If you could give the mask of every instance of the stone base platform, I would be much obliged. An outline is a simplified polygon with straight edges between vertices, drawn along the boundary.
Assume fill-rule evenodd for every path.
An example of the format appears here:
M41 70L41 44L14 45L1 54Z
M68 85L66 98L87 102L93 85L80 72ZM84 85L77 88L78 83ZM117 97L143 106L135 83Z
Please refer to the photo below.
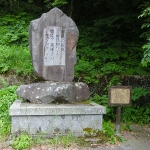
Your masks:
M69 131L74 134L74 135L79 136L83 135L83 129L86 128L98 129L101 130L102 128L102 122L103 116L106 112L106 108L102 106L95 103L85 104L79 103L81 104L38 104L24 103L20 100L16 100L11 106L9 112L12 119L12 125L11 132L12 134L16 134L19 132L24 132L24 131L30 134L31 135L36 135L40 133L43 135L49 136L49 137L53 136L57 134L64 135L68 133L68 131Z

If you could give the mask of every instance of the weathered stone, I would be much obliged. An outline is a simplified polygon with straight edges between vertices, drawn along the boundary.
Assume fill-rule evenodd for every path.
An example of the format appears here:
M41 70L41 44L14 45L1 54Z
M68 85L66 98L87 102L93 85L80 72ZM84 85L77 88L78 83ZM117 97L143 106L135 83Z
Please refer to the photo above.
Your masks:
M30 40L30 49L32 58L32 62L34 69L34 71L37 77L45 80L56 81L62 82L65 81L69 82L73 80L74 76L74 66L76 62L76 44L78 40L79 34L78 28L77 27L73 20L65 15L62 11L57 8L55 8L46 13L45 13L38 19L31 21L29 30Z
M11 106L9 111L10 115L12 118L12 128L11 132L12 134L16 134L19 132L26 132L30 134L31 135L35 135L37 136L42 135L51 137L57 135L57 134L62 135L67 134L68 131L72 133L76 136L82 136L84 135L83 130L85 128L91 128L94 130L102 130L102 122L103 116L106 112L106 107L93 103L89 104L59 104L61 105L53 104L48 105L46 104L40 104L24 103L20 100L16 100Z
M71 82L56 82L46 81L42 83L35 83L26 85L22 85L17 89L17 93L19 96L28 100L32 103L45 103L45 104L49 103L54 102L54 101L59 103L66 102L78 102L88 98L90 94L88 86L84 83L80 82L75 83Z

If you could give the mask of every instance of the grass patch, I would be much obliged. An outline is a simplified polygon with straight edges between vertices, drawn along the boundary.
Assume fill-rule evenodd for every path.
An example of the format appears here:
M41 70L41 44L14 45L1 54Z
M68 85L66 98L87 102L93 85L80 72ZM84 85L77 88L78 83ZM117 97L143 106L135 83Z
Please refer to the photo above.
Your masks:
M76 136L75 138L71 132L67 132L69 133L65 136L57 136L54 138L50 139L49 143L50 141L50 145L57 146L64 146L62 147L66 148L72 145L77 145L78 141Z
M11 120L9 114L9 108L14 101L15 100L17 99L17 96L15 92L16 92L17 86L15 85L13 86L12 86L0 89L0 138L2 138L8 134L10 133L11 125Z
M26 148L30 148L32 145L32 140L31 136L30 136L26 133L22 133L18 136L13 138L12 140L12 144L11 145L14 149L19 150L25 150Z

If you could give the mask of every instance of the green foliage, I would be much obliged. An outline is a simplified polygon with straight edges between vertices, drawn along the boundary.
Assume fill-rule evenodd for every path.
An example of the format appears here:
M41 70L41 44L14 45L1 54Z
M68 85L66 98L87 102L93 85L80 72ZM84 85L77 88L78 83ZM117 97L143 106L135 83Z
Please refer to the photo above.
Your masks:
M103 95L101 96L97 94L94 94L94 95L90 100L102 105L106 106L108 102L108 96L107 95Z
M103 130L102 128L103 133L104 133L110 138L110 142L113 144L116 144L117 139L115 135L115 128L113 124L112 125L111 121L106 121L108 122L103 121Z
M75 77L78 78L82 78L85 82L89 83L88 84L93 82L96 83L102 75L109 75L113 74L114 75L121 74L136 75L134 74L141 75L148 75L150 71L141 66L140 63L142 57L143 51L141 47L141 44L137 44L133 42L126 41L122 41L122 39L117 39L107 34L106 30L110 30L110 28L106 29L102 28L104 22L96 21L94 22L96 23L90 26L91 27L79 26L80 33L80 37L77 48L77 56L78 60L76 65L75 68ZM105 39L109 40L106 42L103 40ZM103 36L107 36L108 37L103 37ZM111 23L110 21L110 25L111 27ZM106 19L105 22L107 22ZM98 35L96 34L99 33Z
M9 71L15 73L17 75L22 74L23 76L30 75L33 73L33 70L31 62L30 54L29 49L25 47L12 45L13 46L0 45L0 52L1 50L0 57L0 73L4 73Z
M140 87L137 87L133 89L132 92L132 100L135 101L139 99L140 97L145 96L150 93L149 89L144 88Z
M28 46L28 27L30 22L33 18L34 17L30 15L25 12L21 12L17 15L9 14L3 14L0 19L0 27L1 25L0 33L1 35L0 44L4 44L9 45L13 43L16 44L20 45L21 44L26 46L27 44Z
M94 69L94 65L93 65L89 62L83 59L80 59L82 60L78 60L80 61L76 64L74 70L75 68L75 77L79 79L82 78L83 78L83 81L89 84L90 83L98 83L98 79L97 76L99 76L98 73L98 71Z
M142 107L134 105L129 107L123 107L122 112L122 122L128 123L129 122L130 122L142 125L145 124L149 124L150 122L150 116L149 118L150 114L150 108L149 110L150 105L149 103L146 107Z
M144 47L142 47L145 51L144 50L144 55L141 61L142 65L146 67L147 67L150 62L150 42L147 42L148 43L142 46ZM148 40L150 41L150 39Z
M9 134L10 130L11 123L10 125L10 123L9 108L14 101L15 100L17 99L16 91L17 87L15 84L14 86L12 86L5 88L0 89L0 137L2 137L6 135L7 134Z
M145 19L143 24L142 27L144 29L146 29L146 31L141 35L147 39L147 43L144 44L142 48L143 48L144 52L144 55L141 61L141 62L143 66L147 66L150 62L150 36L149 31L150 33L150 9L149 5L150 3L148 2L144 4L143 5L144 9L139 16L139 18L143 18Z
M112 76L112 78L110 78L109 83L108 81L107 88L109 86L113 86L117 85L122 82L119 76L115 75L117 76Z
M24 150L30 147L31 147L32 138L26 133L21 133L20 135L12 139L12 145L11 146L16 149L19 150Z
M139 66L143 51L141 48L141 44L135 44L140 43L138 38L139 32L139 23L136 19L137 19L137 13L127 13L122 15L119 8L117 12L112 8L116 7L113 2L111 4L108 0L106 3L102 2L82 1L84 2L79 4L82 5L85 13L90 13L85 10L93 5L94 8L101 6L104 6L105 9L111 9L111 14L102 13L103 15L96 17L95 13L91 16L93 21L89 21L89 16L83 20L83 24L79 24L82 23L77 19L76 24L77 22L80 32L80 37L79 42L77 48L77 55L78 61L75 67L75 76L79 81L80 79L89 84L92 83L98 83L99 78L103 75L114 74L135 74L146 75L149 73L149 69L145 70L146 69ZM76 15L81 11L78 7L76 8L78 1L73 1L69 2L65 0L56 0L52 2L45 0L38 0L40 1L31 0L24 2L20 0L16 1L8 1L6 5L3 0L2 4L5 6L11 6L11 10L5 11L3 9L1 10L0 25L1 26L0 33L1 35L0 44L5 45L15 44L23 46L28 46L28 27L30 22L35 16L39 16L43 13L42 9L46 11L45 7L50 8L53 6L61 6L67 13L71 12L72 13L77 12L73 15L76 19ZM1 66L1 72L5 72L12 67L3 63ZM82 15L78 15L77 18L83 17ZM137 5L133 4L131 8L135 7ZM125 5L124 10L126 10L128 6ZM95 10L91 10L91 13L96 11ZM67 3L69 5L64 5ZM136 28L132 26L136 26ZM29 72L31 71L29 68Z
M122 67L118 65L114 62L109 62L105 64L104 65L101 69L101 71L105 74L119 73L123 72L122 69Z
M7 13L2 13L0 19L0 27L1 25L0 32L1 37L0 42L0 73L12 72L18 75L22 74L24 76L30 75L33 73L33 69L32 68L30 54L29 50L27 46L29 45L28 40L28 27L30 22L34 16L31 15L31 14L24 12L20 11L17 15L12 13L13 14Z
M128 107L123 107L122 112L122 121L125 122L132 122L137 123L142 125L144 124L148 124L150 121L150 116L149 118L150 114L150 103L148 102L144 103L143 105L140 103L139 102L141 97L143 97L149 94L150 94L150 93L149 89L138 87L137 87L132 90L132 99L133 101L132 106Z
M122 81L121 80L119 76L115 75L116 76L112 76L108 81L107 85L104 89L104 91L103 89L104 93L108 95L108 88L111 86L118 86L116 85L121 84Z
M54 0L54 3L53 1L52 6L56 7L55 6L63 5L67 4L66 0Z

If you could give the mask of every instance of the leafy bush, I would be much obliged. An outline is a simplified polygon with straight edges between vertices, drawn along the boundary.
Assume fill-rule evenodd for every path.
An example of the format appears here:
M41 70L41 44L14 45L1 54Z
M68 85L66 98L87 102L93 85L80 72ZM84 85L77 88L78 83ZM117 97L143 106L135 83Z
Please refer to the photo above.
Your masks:
M17 15L12 13L13 14L7 13L2 13L0 19L0 27L1 25L0 32L1 37L0 40L0 52L1 50L0 57L0 73L12 72L18 75L21 74L24 76L29 75L31 75L33 72L30 55L29 51L27 47L29 45L28 38L28 30L29 24L33 17L31 14L27 14L26 12L19 12Z
M122 81L121 81L119 76L115 75L116 76L113 76L109 79L106 87L105 86L104 91L107 95L108 91L108 88L111 86L115 86L119 84L121 84Z
M63 5L67 4L66 0L54 0L54 2L52 4L54 7Z
M26 133L21 133L20 135L14 138L13 137L12 144L11 146L16 149L19 150L24 150L30 147L31 147L32 138Z
M0 19L0 27L1 25L0 33L1 35L0 44L4 44L9 45L13 43L14 44L20 45L21 44L26 46L27 44L28 46L28 30L29 24L33 17L25 12L21 12L17 15L9 14L4 14Z
M77 56L78 60L76 65L75 68L75 77L79 79L80 78L82 78L84 82L91 83L98 83L99 78L103 75L116 75L120 74L137 75L148 75L150 71L149 69L142 66L141 66L140 62L142 57L143 51L140 44L135 44L137 43L124 41L121 39L116 39L114 42L113 37L114 36L107 35L107 31L105 30L100 30L104 27L106 28L105 24L107 24L105 19L105 22L95 21L90 27L84 26L79 26L80 34L79 41L77 47ZM118 19L119 18L115 18L112 20L108 20L110 21L114 21ZM107 28L109 33L111 26L110 24L110 28ZM108 41L104 39L109 39ZM115 25L111 25L114 26L115 29ZM116 33L119 34L121 33Z
M98 79L97 76L99 76L98 72L99 71L95 70L95 66L91 63L83 59L80 59L82 60L78 60L80 61L76 64L74 70L75 68L75 78L81 79L80 78L85 82L89 84L90 83L98 83Z
M132 100L135 101L139 99L140 97L145 96L150 93L149 89L140 87L137 87L133 89L132 92Z
M17 99L16 91L17 87L15 84L14 86L12 86L0 89L0 137L5 136L7 134L9 134L10 130L10 126L11 126L10 122L9 109L11 105L14 101L15 100Z
M119 73L123 73L121 66L118 65L114 62L110 62L105 64L104 65L101 69L101 71L104 73L102 74L106 74Z
M112 125L111 121L106 121L108 122L103 121L103 130L102 128L103 133L104 133L110 138L110 142L113 144L116 144L117 139L115 135L115 128L113 124Z
M31 62L30 53L28 49L28 48L20 46L12 45L11 47L9 46L4 45L0 45L0 52L1 50L0 57L0 73L4 73L8 71L12 72L18 75L18 74L22 74L23 76L30 75L33 73L33 70Z
M140 124L146 124L150 123L150 108L149 110L150 106L150 102L147 102L142 105L142 104L138 102L143 101L139 99L142 98L147 95L150 94L150 93L149 89L138 87L137 87L132 90L132 106L123 107L122 112L122 121L125 122L132 122Z
M95 95L90 99L93 101L99 104L106 106L108 102L108 96L107 95L103 95L101 96L97 94L93 94Z
M150 28L150 8L149 6L150 2L147 2L146 4L146 2L142 5L144 9L143 10L139 16L140 19L141 17L145 19L142 26L143 29L147 29L143 31L145 31L142 35L142 37L145 37L147 41L148 42L144 44L142 48L143 48L144 52L144 55L141 61L141 62L143 66L147 66L148 67L149 62L150 64L150 34L149 36Z

